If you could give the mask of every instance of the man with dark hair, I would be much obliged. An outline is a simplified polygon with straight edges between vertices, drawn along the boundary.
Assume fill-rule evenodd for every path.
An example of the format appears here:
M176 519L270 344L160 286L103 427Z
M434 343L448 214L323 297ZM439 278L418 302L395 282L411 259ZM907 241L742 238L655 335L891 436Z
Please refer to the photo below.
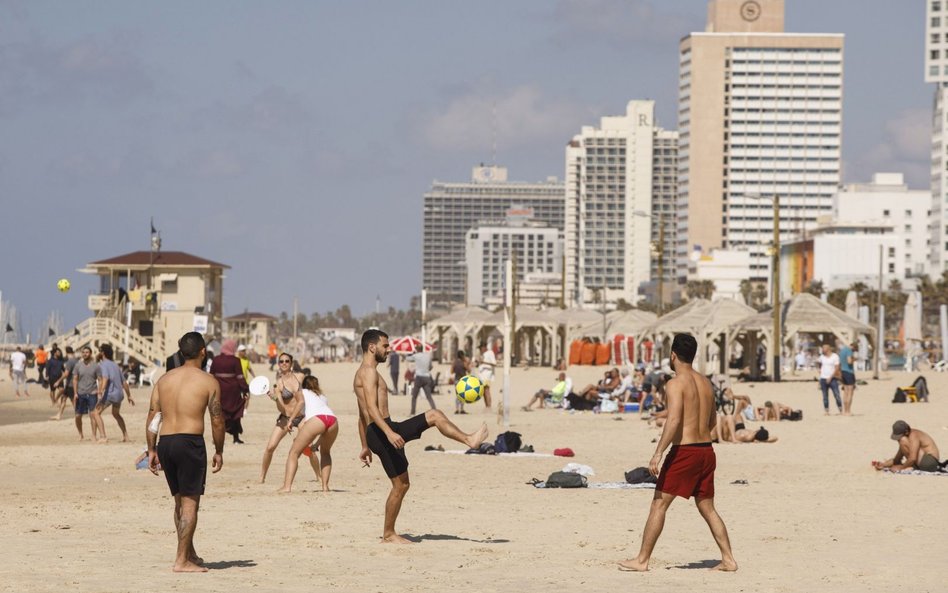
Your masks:
M409 487L408 461L404 451L405 442L419 438L424 431L434 425L443 435L472 448L477 448L486 439L488 430L485 422L476 433L465 434L439 410L432 409L402 422L393 422L389 416L388 389L377 370L378 364L385 362L391 351L387 334L378 330L368 330L362 335L363 360L355 375L353 385L359 409L359 431L362 447L360 458L366 467L371 464L373 452L378 456L392 484L386 503L382 541L386 543L411 543L395 532L395 523L405 495Z
M424 351L424 345L419 342L416 346L416 352L407 357L408 361L414 362L415 366L415 376L412 384L411 397L411 415L414 416L416 411L416 403L419 392L423 390L431 409L437 409L432 396L435 385L433 378L431 374L432 368L432 358L431 353ZM394 359L398 355L394 353L388 357Z
M96 373L98 384L98 402L95 409L90 416L98 433L98 443L104 443L108 440L106 435L102 413L105 408L111 406L113 415L123 435L122 443L129 441L124 419L120 412L123 399L123 390L130 405L135 405L127 382L120 368L113 360L113 350L110 344L105 343L98 346L103 358L98 365Z
M899 471L907 469L915 469L928 472L936 472L940 470L939 452L938 448L931 436L922 430L911 428L909 424L899 419L893 424L892 429L891 439L898 442L899 447L894 457L882 462L875 461L871 464L878 470L887 469L894 471Z
M207 457L204 439L204 411L209 411L215 453L212 459L212 473L218 472L223 465L224 426L218 381L200 368L205 356L205 345L202 336L196 332L188 332L179 341L179 350L185 361L183 365L165 373L155 385L146 422L146 435L150 471L157 476L159 461L164 472L171 493L175 500L174 522L177 533L177 550L173 570L177 572L207 572L202 560L195 552L193 538L197 522L200 499L205 489ZM154 433L150 428L152 421L160 413L160 429Z
M649 463L649 472L659 478L644 531L638 557L619 562L619 569L626 571L647 571L651 554L664 525L666 511L676 496L687 498L695 496L697 509L708 525L721 552L722 560L714 569L726 571L737 571L737 564L732 554L726 527L714 507L714 472L716 465L715 455L711 444L711 430L716 422L716 412L711 384L707 378L693 369L692 364L698 347L694 337L688 334L676 334L672 343L671 366L677 375L664 386L668 415L655 453ZM659 464L665 449L673 445L659 474Z

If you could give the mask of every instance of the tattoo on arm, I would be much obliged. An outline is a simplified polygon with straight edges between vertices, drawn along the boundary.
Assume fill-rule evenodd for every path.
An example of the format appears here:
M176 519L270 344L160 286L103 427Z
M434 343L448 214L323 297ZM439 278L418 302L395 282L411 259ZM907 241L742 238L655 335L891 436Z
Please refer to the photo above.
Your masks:
M218 393L214 392L211 396L208 407L210 414L212 418L220 417L222 414L222 409Z

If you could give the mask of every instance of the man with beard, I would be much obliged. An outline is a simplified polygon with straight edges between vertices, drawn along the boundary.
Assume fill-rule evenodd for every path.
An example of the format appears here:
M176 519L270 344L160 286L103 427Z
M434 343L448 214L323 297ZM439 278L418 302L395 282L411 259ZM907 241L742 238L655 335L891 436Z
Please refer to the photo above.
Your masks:
M392 485L385 507L385 519L382 538L383 543L411 543L395 532L395 523L405 495L409 487L408 462L404 449L405 443L419 438L424 431L434 426L445 436L472 448L478 448L487 437L488 431L485 423L475 433L465 434L439 410L432 409L401 422L395 422L390 418L388 403L388 389L377 368L379 364L385 362L391 352L387 334L377 329L370 329L363 333L361 340L363 355L362 362L355 375L353 385L359 408L359 431L362 447L360 458L366 467L372 463L372 452L377 455Z

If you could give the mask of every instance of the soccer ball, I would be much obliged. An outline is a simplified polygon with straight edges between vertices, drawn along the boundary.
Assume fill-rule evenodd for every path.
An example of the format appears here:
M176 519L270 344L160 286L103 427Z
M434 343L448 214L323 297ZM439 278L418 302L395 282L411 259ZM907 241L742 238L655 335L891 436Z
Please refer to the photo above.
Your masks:
M59 291L64 293L70 291L71 284L68 279L62 278L57 283L57 287Z
M456 384L456 394L459 400L465 403L473 403L477 401L481 398L484 386L479 378L471 375L467 375L458 380Z

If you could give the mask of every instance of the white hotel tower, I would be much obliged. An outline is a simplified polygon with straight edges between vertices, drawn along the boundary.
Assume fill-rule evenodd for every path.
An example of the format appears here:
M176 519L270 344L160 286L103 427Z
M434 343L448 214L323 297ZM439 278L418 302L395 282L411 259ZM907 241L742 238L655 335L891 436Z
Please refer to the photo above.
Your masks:
M680 43L678 228L677 263L680 275L684 275L689 255L698 249L706 254L716 248L751 251L751 279L765 279L770 273L767 245L773 236L773 196L780 196L780 236L788 238L815 226L816 217L830 214L840 178L843 60L843 35L784 33L784 0L710 0L706 31L688 34Z
M936 84L933 111L933 128L931 146L931 209L929 227L929 273L936 278L940 277L943 271L948 269L948 179L948 145L945 141L948 128L948 110L946 110L946 95L948 91L948 3L944 0L926 0L925 81Z

